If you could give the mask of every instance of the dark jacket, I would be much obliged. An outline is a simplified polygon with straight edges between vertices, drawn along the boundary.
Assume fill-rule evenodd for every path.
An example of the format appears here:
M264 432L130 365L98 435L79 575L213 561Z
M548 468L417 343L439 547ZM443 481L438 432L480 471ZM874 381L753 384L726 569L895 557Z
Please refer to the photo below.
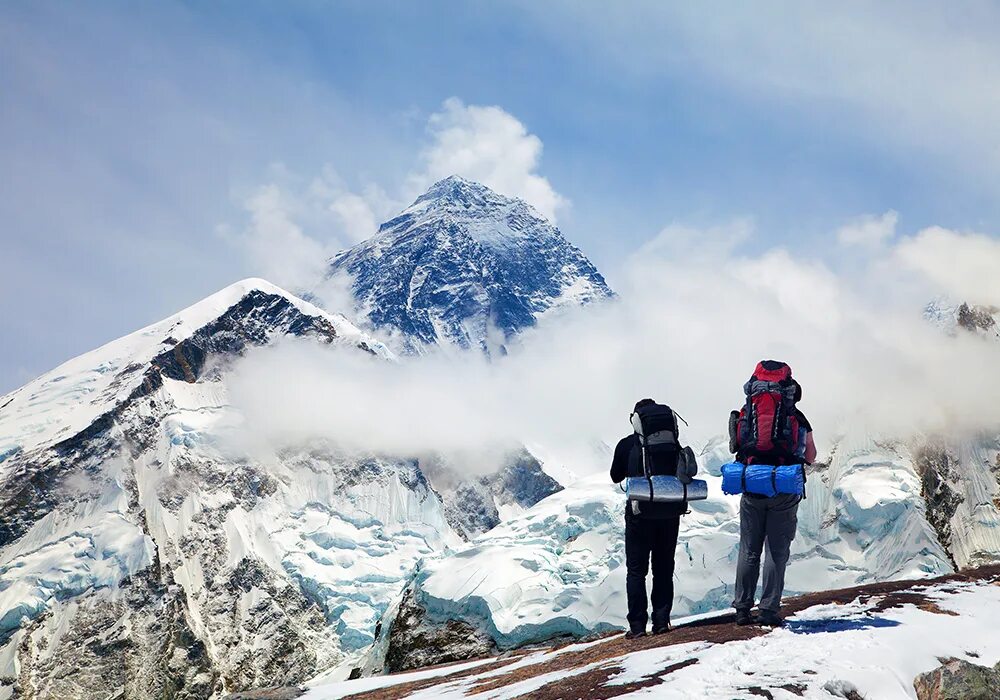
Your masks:
M619 483L631 476L643 476L641 448L638 436L633 432L619 441L615 449L610 472L613 483ZM653 519L675 518L687 511L684 503L660 503L642 502L639 507L641 512L638 516L634 514L630 503L626 503L626 518ZM676 475L677 457L673 453L672 458L662 459L656 456L652 460L652 474Z
M814 440L812 427L805 415L796 407L796 416L799 422L806 430L806 448L804 458L805 464L809 465L813 463L817 456L817 451Z

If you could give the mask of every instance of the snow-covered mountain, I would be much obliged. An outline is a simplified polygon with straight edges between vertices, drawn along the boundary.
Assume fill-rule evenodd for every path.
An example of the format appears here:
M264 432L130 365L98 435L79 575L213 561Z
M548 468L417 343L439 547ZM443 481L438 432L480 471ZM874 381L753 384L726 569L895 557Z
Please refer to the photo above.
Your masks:
M511 335L535 324L542 315L613 296L600 273L581 252L525 201L503 196L482 185L454 176L436 183L401 214L382 225L374 237L336 256L330 263L330 275L348 274L360 317L376 328L401 335L403 349L418 352L424 345L445 344L497 352Z
M229 401L227 380L244 355L276 342L314 343L328 352L331 364L347 353L376 362L394 361L390 351L341 317L327 313L262 280L248 280L232 286L167 319L66 363L0 399L0 698L184 697L205 698L236 690L297 682L346 664L376 641L383 613L407 585L420 558L453 547L499 522L501 510L517 513L559 488L527 453L498 473L437 490L418 460L371 454L349 454L321 441L280 448L257 444L240 430L243 417ZM455 467L435 463L433 474L455 475Z

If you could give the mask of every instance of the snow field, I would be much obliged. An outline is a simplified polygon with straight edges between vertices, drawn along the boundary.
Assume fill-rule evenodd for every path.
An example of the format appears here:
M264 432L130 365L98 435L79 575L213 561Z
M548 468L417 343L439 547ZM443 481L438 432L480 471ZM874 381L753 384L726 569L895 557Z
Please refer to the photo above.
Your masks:
M437 677L441 682L405 697L412 698L447 698L478 697L490 700L517 698L596 668L618 669L602 687L612 687L659 678L659 684L623 694L619 697L670 697L712 700L751 700L760 696L749 691L754 688L766 689L776 699L835 697L832 692L858 691L863 697L887 700L914 699L913 678L940 665L939 658L955 656L990 667L1000 659L1000 637L995 632L992 616L981 614L1000 605L1000 587L984 582L939 586L924 592L937 604L938 612L909 605L876 612L876 602L814 606L789 619L789 626L750 640L723 643L699 642L650 648L580 666L533 676L488 691L476 686L486 680L500 678L515 670L523 672L570 650L566 649L532 653L508 665L448 681L448 675L488 663L488 659L415 673L314 686L305 697L309 700L334 700L354 693ZM666 668L691 659L696 662L665 673ZM585 646L605 644L605 639ZM782 686L797 686L796 692Z

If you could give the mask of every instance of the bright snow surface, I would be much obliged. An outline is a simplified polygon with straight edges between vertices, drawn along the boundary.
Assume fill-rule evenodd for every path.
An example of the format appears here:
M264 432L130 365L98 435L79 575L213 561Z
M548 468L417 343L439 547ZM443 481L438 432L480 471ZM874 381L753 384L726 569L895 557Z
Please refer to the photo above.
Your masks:
M142 371L133 372L124 383L119 375L130 366L144 368L153 358L176 342L182 341L219 316L253 290L285 298L307 316L322 318L330 323L345 342L367 341L376 352L388 358L389 352L384 346L368 337L341 315L328 313L264 280L251 278L233 284L166 319L118 339L68 361L12 392L0 398L0 466L8 456L69 437L86 427L98 416L130 393L143 380Z
M1000 606L1000 588L992 581L938 584L926 589L914 589L919 600L880 609L880 596L859 598L846 604L821 604L806 608L790 618L786 628L734 641L712 641L732 625L731 621L693 631L682 644L674 642L687 620L680 620L673 634L644 643L634 652L619 637L530 653L477 668L481 661L407 674L314 686L305 696L306 700L332 700L382 688L396 697L423 698L479 697L493 700L523 697L586 697L590 690L604 697L661 697L753 700L765 689L774 699L847 697L849 691L877 700L914 698L913 681L917 675L937 667L942 657L956 657L988 667L1000 660L1000 640L993 616L982 613ZM418 688L406 689L403 684L429 680Z

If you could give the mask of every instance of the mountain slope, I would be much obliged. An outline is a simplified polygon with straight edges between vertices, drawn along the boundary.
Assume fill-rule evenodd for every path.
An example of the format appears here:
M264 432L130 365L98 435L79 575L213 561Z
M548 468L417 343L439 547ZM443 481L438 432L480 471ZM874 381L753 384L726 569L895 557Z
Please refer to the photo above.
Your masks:
M671 633L628 642L619 633L579 643L535 649L387 677L315 685L302 696L304 700L333 700L341 698L376 700L417 697L462 698L601 698L661 696L721 700L767 698L914 698L917 676L936 668L944 658L955 657L987 669L1000 661L1000 638L994 632L991 618L981 613L1000 604L1000 567L993 566L937 579L877 584L818 593L784 601L792 616L786 628L772 631L757 626L735 627L731 613L681 620Z
M452 541L439 501L414 464L349 459L331 450L259 457L240 453L225 441L226 430L239 422L226 400L225 372L248 350L287 336L386 359L389 351L340 317L332 316L261 280L248 280L232 286L166 320L72 360L4 398L0 426L5 458L0 467L0 696L82 698L99 695L208 697L219 689L252 685L277 678L302 679L336 662L377 617L381 599L390 595L394 580L406 581L413 560ZM314 572L304 560L332 547L317 534L334 503L346 542L352 535L375 548L356 556L353 570L339 574L336 565ZM394 555L360 598L341 586L342 579L353 585L389 549Z
M371 239L337 255L330 263L330 275L348 274L360 314L375 328L400 333L406 350L417 351L424 345L442 344L496 351L514 334L535 324L543 314L613 296L597 269L547 221L524 201L499 195L485 186L454 176L438 182L398 216L383 224Z
M243 416L229 403L227 379L246 354L275 342L305 342L325 349L332 364L349 352L381 363L392 359L391 352L339 316L331 315L263 281L247 279L169 318L68 362L0 400L0 698L201 697L277 683L294 683L343 665L348 673L352 659L367 651L378 636L383 614L406 586L419 559L462 543L452 524L458 502L433 487L416 459L349 453L321 440L279 448L260 443L242 429ZM553 485L530 459L522 468L475 484L487 511L515 501L526 507ZM490 523L463 523L471 536Z

